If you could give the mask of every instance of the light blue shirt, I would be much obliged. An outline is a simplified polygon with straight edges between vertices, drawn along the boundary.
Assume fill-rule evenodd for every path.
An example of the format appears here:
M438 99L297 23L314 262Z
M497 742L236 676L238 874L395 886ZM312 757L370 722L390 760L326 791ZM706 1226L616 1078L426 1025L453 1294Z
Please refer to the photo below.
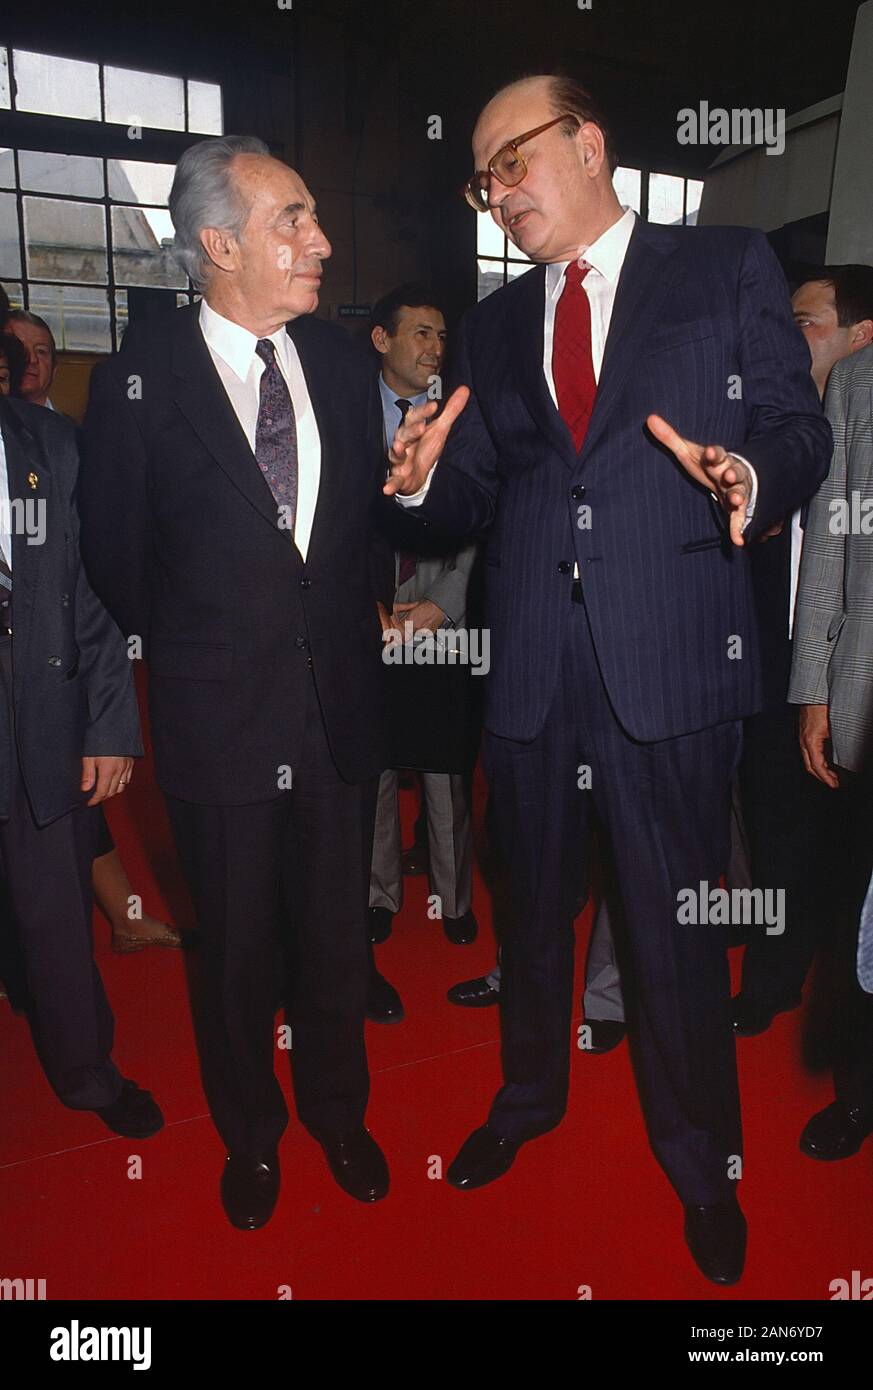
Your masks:
M413 407L426 403L428 399L426 391L411 397L403 397L392 391L385 382L380 371L379 380L379 386L382 404L386 448L390 447L397 429L402 421L403 416L396 403L398 399L408 399Z

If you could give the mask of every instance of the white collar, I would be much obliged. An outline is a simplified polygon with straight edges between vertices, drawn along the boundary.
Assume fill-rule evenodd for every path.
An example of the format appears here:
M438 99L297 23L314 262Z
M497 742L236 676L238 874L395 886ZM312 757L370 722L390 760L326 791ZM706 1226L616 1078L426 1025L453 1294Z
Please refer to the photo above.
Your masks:
M199 320L201 330L208 347L220 357L242 382L247 381L254 360L261 361L256 352L258 337L241 325L226 318L210 307L204 297L201 301ZM272 341L283 365L288 366L288 335L284 326L268 337Z
M583 260L611 284L616 284L622 268L637 216L631 208L625 208L622 216L588 247L580 247L579 260ZM546 268L546 280L547 294L554 299L563 283L564 272L570 261L549 263Z

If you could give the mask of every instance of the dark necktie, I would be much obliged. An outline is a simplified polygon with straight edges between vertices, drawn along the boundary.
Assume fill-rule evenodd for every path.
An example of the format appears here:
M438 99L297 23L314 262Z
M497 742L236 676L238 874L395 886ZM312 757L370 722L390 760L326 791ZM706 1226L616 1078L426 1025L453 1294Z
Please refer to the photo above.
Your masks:
M298 458L295 414L289 391L276 361L274 344L268 338L257 341L256 352L265 365L259 384L259 409L256 427L255 456L269 486L278 507L286 507L288 520L285 527L292 532L296 521L298 490Z
M398 588L416 574L417 558L414 553L406 551L400 551L398 561ZM401 414L401 425L405 419L407 413L411 407L411 402L404 398L399 398L394 402Z
M578 453L583 446L595 400L596 388L592 358L590 305L583 283L590 267L580 267L577 262L571 262L565 272L566 283L556 308L553 344L552 371L559 411L569 429Z
M0 635L11 630L12 622L11 609L12 587L12 577L11 570L0 547Z

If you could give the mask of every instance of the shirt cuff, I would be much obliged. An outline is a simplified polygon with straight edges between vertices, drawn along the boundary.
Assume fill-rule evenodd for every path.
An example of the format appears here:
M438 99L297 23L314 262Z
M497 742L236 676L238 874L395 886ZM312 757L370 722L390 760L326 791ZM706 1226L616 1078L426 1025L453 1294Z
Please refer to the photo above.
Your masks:
M745 465L751 475L751 492L749 501L746 512L746 518L743 529L745 531L751 523L756 507L758 495L758 481L756 471L746 458L734 452L730 452L729 456L736 459Z
M404 508L420 506L426 497L430 487L436 463L434 463L423 486L415 493L408 495L394 494L396 501Z

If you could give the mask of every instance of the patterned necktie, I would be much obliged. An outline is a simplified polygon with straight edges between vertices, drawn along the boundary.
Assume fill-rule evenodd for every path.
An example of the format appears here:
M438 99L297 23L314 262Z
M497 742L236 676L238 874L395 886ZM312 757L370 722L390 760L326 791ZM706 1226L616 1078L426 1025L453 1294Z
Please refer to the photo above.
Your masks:
M1 546L0 549L0 631L7 629L11 630L12 623L11 610L12 588L12 575Z
M398 577L397 582L398 588L408 580L414 577L416 572L417 558L414 553L406 551L400 551L398 561ZM400 411L402 424L411 406L411 402L404 398L398 398L394 403Z
M861 912L858 947L857 966L858 982L865 991L873 993L873 879L872 877Z
M256 343L256 353L265 364L259 385L259 408L256 427L255 456L269 486L278 507L287 508L285 529L293 531L296 520L298 492L298 461L296 424L293 406L288 388L276 362L275 347L270 339L262 339Z
M552 369L559 412L570 430L577 453L583 446L595 400L596 388L592 357L590 304L582 283L590 268L571 261L565 272L565 285L557 305L554 328Z

